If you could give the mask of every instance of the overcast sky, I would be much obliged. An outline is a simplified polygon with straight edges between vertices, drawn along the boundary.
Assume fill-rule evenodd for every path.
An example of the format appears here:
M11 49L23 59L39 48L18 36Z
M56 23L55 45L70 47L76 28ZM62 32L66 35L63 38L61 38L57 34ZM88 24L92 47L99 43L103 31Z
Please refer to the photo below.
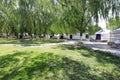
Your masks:
M100 19L99 17L99 26L104 29L106 29L106 21L102 18ZM114 17L112 15L112 11L110 9L109 16L110 17Z
M99 26L104 29L106 29L106 21L103 19L99 19Z

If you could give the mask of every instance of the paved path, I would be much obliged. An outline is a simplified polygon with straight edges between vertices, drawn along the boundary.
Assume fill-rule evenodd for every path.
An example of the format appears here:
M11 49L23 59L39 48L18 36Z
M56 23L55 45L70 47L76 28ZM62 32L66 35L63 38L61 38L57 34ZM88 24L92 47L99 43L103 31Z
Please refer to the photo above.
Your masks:
M83 41L83 44L80 46L82 46L93 49L93 50L97 50L109 52L113 54L114 55L120 56L120 49L111 48L111 47L106 44L108 43L102 42L95 42ZM40 47L38 46L51 46L56 45L69 44L74 44L77 42L73 40L74 41L69 41L58 43L53 43L39 44L0 44L0 46L27 46L25 47L29 46L28 47L32 46L32 47L36 46Z
M94 50L98 50L102 51L109 52L114 55L116 55L120 57L120 49L112 48L109 46L108 46L106 42L93 42L83 41L84 44L81 45L84 46L88 48L90 48Z

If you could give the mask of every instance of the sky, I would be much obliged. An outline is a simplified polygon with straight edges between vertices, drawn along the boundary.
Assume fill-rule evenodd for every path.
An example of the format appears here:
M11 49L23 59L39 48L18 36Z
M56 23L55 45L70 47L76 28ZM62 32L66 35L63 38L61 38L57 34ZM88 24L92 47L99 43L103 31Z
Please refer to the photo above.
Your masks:
M99 23L98 24L101 28L106 29L106 23L105 19L101 18L99 18ZM114 17L112 15L112 11L110 10L108 17L109 16L110 17Z
M101 28L106 29L106 21L103 19L99 19L99 23L98 24Z

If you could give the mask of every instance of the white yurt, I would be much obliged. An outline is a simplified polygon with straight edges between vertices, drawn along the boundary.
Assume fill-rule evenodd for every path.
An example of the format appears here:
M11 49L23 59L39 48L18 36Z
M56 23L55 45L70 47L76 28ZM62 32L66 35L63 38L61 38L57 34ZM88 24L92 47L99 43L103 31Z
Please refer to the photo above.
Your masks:
M73 34L69 35L69 39L73 39L77 40L80 39L80 33L76 33L78 34ZM84 40L86 39L86 35L84 33L82 36L83 41Z
M114 48L119 48L120 50L120 28L119 28L115 30L110 32L110 39L108 43L108 45L109 45Z
M119 42L118 41L120 42L120 28L117 29L113 31L111 31L110 36L110 42L117 42L115 41Z
M98 30L100 31L96 32L96 40L105 41L109 41L110 37L110 30L104 29L102 30Z

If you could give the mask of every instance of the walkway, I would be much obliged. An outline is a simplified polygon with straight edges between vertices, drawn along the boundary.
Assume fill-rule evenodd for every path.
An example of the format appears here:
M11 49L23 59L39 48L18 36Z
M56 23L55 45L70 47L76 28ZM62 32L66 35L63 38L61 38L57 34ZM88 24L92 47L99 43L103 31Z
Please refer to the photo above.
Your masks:
M110 48L112 47L108 46L106 42L95 42L83 41L83 44L80 45L82 46L93 49L94 50L98 50L102 51L109 52L114 55L120 56L120 49ZM45 46L52 46L56 45L69 44L71 45L76 43L76 41L72 40L74 41L69 41L58 43L53 43L39 44L0 44L0 46L23 46L28 47L26 46L30 47L31 46L32 47L37 46L35 47L39 46L38 47L42 46L40 47Z
M108 46L106 42L93 42L83 41L83 42L82 46L93 49L94 50L98 50L102 51L109 52L114 55L120 56L120 49L112 48L109 46Z

